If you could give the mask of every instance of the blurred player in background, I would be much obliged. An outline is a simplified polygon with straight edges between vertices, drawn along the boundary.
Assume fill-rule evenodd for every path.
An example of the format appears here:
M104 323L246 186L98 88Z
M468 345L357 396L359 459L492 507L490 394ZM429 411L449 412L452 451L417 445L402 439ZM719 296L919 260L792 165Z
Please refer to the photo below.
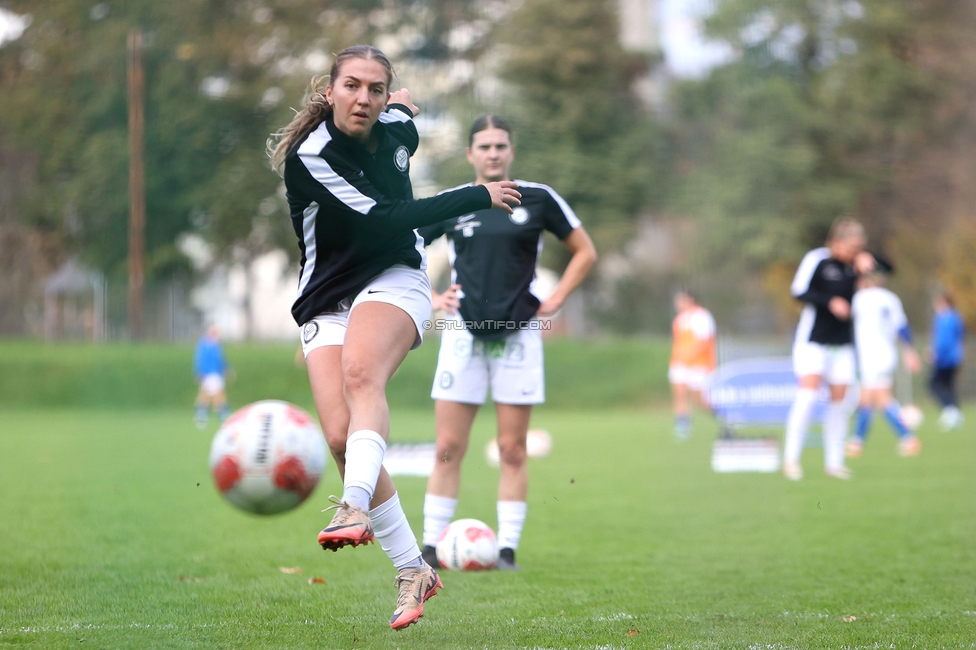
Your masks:
M197 343L194 356L194 372L199 388L195 404L195 422L198 428L203 429L208 423L211 411L216 413L220 422L224 421L229 414L229 409L226 396L226 380L229 369L220 340L220 333L216 325L210 324Z
M878 264L877 258L863 250L866 240L863 226L853 218L843 217L836 220L832 226L825 246L808 252L800 263L791 286L791 295L804 303L793 346L793 366L800 385L788 415L785 435L783 473L789 480L800 480L803 475L800 458L819 388L825 380L830 390L830 402L824 415L823 430L824 464L826 476L844 479L850 478L850 472L844 463L845 443L849 413L845 397L856 376L851 317L851 305L858 273L872 272Z
M691 431L691 414L692 402L702 409L710 410L704 393L709 376L716 368L716 326L712 314L698 303L695 297L687 291L678 291L673 298L677 314L672 325L673 344L668 376L672 392L674 416L674 434L681 439L689 438Z
M499 555L497 569L518 569L515 558L527 511L528 472L526 467L527 435L532 406L544 402L543 336L537 318L554 315L583 279L598 257L591 240L569 205L549 186L518 180L521 203L510 215L497 209L481 210L418 230L428 244L446 234L452 268L451 288L433 297L435 307L448 311L431 397L435 400L437 447L435 467L429 479L424 508L424 558L437 567L435 546L441 533L452 521L458 501L461 464L468 445L473 421L490 388L497 415L500 470L497 507ZM510 124L496 116L481 116L471 126L466 158L475 170L475 187L494 181L508 180L514 153ZM545 230L554 233L573 254L553 293L542 302L534 293L536 267Z
M279 134L271 157L274 168L283 174L292 221L302 255L298 297L291 310L300 329L311 387L324 433L344 484L341 500L334 497L336 514L317 539L325 550L370 543L376 537L398 570L398 601L389 625L398 631L423 617L423 603L442 586L437 573L425 563L399 502L395 486L382 464L391 425L384 387L407 353L421 344L425 321L430 318L431 298L423 246L415 228L476 210L494 207L507 214L520 198L512 183L492 183L414 201L409 175L409 160L419 142L413 118L418 112L405 88L391 93L392 65L384 53L370 46L353 46L336 54L327 83L314 78L304 109Z
M848 458L860 457L871 423L875 409L880 409L899 440L899 453L904 456L918 455L922 443L906 425L901 416L900 406L893 396L892 389L898 362L898 339L903 343L902 356L905 367L913 374L919 372L921 365L920 358L912 346L913 336L900 298L884 286L884 277L875 271L861 276L858 281L858 290L854 296L851 307L860 380L860 402L857 413L855 432L846 449Z
M944 290L933 299L934 316L931 331L931 342L929 350L929 359L932 364L932 373L929 386L932 392L942 406L939 422L943 431L954 429L962 423L963 417L959 409L955 384L958 372L964 360L965 348L965 325L960 313L956 310L952 295Z

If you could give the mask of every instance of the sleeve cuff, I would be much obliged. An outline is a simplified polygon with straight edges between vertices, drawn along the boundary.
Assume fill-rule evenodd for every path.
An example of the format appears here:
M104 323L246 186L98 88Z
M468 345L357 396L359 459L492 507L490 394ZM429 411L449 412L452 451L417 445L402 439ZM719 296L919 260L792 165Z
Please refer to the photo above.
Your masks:
M414 116L411 109L407 106L403 104L398 103L389 104L386 108L386 112L391 112L395 110L402 113L412 120Z

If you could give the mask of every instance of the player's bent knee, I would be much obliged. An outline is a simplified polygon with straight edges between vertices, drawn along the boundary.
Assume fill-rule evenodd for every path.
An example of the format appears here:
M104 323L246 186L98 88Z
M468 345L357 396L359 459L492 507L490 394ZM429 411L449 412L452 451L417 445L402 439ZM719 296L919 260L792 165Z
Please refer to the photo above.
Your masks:
M370 394L384 391L384 384L376 375L374 371L362 364L355 363L351 363L343 370L343 387L346 395L353 396Z
M346 441L348 434L348 423L342 427L323 427L323 431L325 439L331 453L338 459L341 457L344 459L346 445Z
M345 438L331 437L327 436L326 439L330 452L335 456L340 457L344 457L345 451Z

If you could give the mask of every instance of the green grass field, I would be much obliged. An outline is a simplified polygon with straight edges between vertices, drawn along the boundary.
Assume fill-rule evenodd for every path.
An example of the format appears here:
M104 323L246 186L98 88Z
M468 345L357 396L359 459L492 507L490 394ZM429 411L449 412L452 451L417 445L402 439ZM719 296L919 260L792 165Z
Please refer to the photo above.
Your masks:
M0 341L0 407L127 409L177 408L192 402L196 389L192 373L193 346L189 345L143 344L118 344L95 346L73 343L43 343L23 341ZM612 340L585 342L559 338L545 343L548 407L603 408L665 403L668 398L667 368L670 351L670 339L661 338L642 340ZM261 399L281 398L311 409L312 400L305 368L296 363L297 342L293 345L228 345L225 352L235 374L227 389L232 404L240 405ZM429 409L430 389L439 348L435 339L408 355L388 386L388 399L392 408Z
M826 479L819 471L820 449L806 450L806 480L792 484L778 475L716 475L708 468L713 425L700 418L690 442L674 442L667 410L540 408L533 423L552 431L556 446L548 459L532 461L529 518L519 553L521 573L445 573L445 590L429 602L421 623L397 634L386 625L395 601L392 566L377 546L326 553L314 541L325 521L326 496L342 489L333 466L310 501L289 514L263 518L240 513L221 500L210 480L206 462L211 434L192 427L190 409L21 409L3 406L0 420L0 646L140 648L976 648L976 426L941 435L929 422L921 431L925 446L919 458L899 458L890 434L878 424L850 483ZM458 514L494 522L494 472L484 462L480 451L492 434L493 420L487 411L476 424ZM400 408L393 411L393 440L432 439L432 411ZM399 478L400 495L416 532L420 530L424 480ZM297 566L302 574L284 574L279 568Z

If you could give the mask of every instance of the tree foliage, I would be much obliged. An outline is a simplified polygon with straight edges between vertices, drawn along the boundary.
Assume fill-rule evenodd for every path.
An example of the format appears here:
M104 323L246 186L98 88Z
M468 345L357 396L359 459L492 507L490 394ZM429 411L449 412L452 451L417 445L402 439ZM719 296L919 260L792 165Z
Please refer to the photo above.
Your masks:
M418 35L404 56L438 55L444 25L430 23L430 16L461 13L471 3L441 0L433 8L416 1L392 10L382 2L287 0L196 0L174 3L133 0L95 3L81 0L5 0L0 7L31 19L23 36L0 47L0 137L10 146L40 159L37 185L20 206L21 219L33 227L64 233L64 247L81 254L92 266L114 273L123 270L127 253L128 161L126 73L128 32L136 27L145 33L147 249L150 275L164 272L180 257L174 246L181 232L202 232L222 254L241 244L258 248L285 241L292 252L290 225L281 212L280 181L269 169L264 151L267 136L289 120L311 75L327 72L332 52L410 26Z
M855 215L867 224L874 248L897 254L898 283L918 310L947 250L938 240L955 219L972 220L974 186L972 178L958 173L973 166L955 151L962 142L973 143L974 115L966 104L976 89L968 63L973 64L976 26L972 4L955 0L920 2L881 0L721 0L708 23L710 35L731 44L737 56L702 79L679 85L675 98L680 149L679 184L671 206L703 221L703 257L718 269L738 265L743 273L766 269L768 285L780 292L776 260L796 261L803 250L820 243L831 220L843 213ZM918 236L934 244L922 255Z
M617 3L606 0L528 0L504 22L500 31L508 56L501 75L514 88L515 100L505 109L513 115L518 128L516 172L520 177L552 185L572 205L601 247L617 246L631 232L638 212L662 198L660 182L665 173L667 154L632 89L634 81L648 69L648 58L625 52L620 45Z
M145 31L148 46L145 53L147 248L150 263L173 247L176 235L190 227L193 214L214 215L214 208L201 200L203 189L229 153L252 128L257 116L243 97L218 97L201 91L206 79L221 79L221 24L208 12L184 12L164 3L92 4L76 2L8 3L10 10L28 14L32 22L22 37L0 50L3 68L3 127L19 148L35 152L42 161L32 217L34 225L64 231L68 247L81 251L91 265L112 272L122 265L127 252L128 155L126 79L128 30L138 26Z
M22 37L0 44L0 228L16 221L16 236L2 241L34 242L45 251L73 252L111 275L124 275L128 232L128 155L125 36L136 27L146 34L146 166L148 274L159 278L186 266L176 244L182 233L201 233L222 256L252 256L275 244L295 253L277 178L266 165L265 138L289 120L312 74L326 72L333 52L356 42L373 42L388 52L409 86L421 74L432 77L423 115L435 118L446 109L476 114L490 108L512 119L516 127L516 175L555 187L577 211L603 251L624 247L641 214L677 224L692 253L674 256L689 268L724 283L723 299L737 301L727 287L749 286L780 295L801 252L821 242L832 218L847 212L866 221L874 247L891 254L900 268L895 284L912 313L921 313L934 282L966 293L975 278L968 249L976 213L976 8L970 0L717 0L707 26L711 36L729 43L735 56L700 79L673 84L668 120L649 115L635 96L634 85L655 61L621 48L615 0L532 0L486 3L469 0L196 0L174 3L143 0L0 0L0 7L31 19ZM463 92L437 78L447 61L465 63L471 79ZM497 72L504 81L504 89L489 98L475 86ZM440 177L471 179L469 166L449 152L459 166ZM3 275L7 272L29 256L4 254ZM966 316L976 325L976 306Z

